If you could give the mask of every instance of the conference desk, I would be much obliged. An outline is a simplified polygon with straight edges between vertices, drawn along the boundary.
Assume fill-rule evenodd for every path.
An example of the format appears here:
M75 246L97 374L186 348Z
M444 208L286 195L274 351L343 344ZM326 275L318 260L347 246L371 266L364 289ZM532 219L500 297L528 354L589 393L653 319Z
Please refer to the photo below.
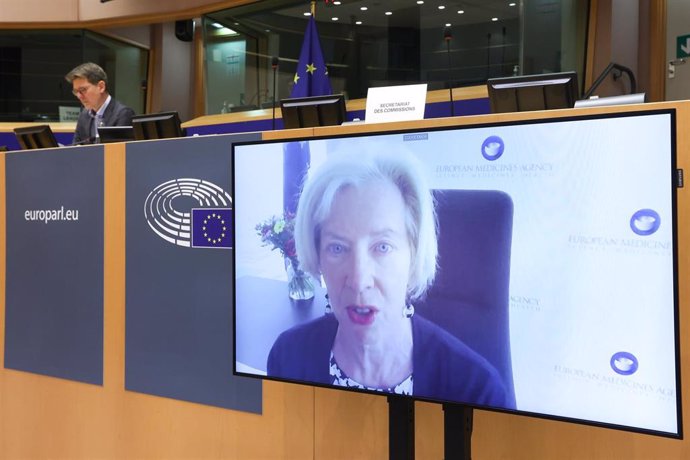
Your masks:
M92 385L4 368L0 369L0 458L72 458L76 459L171 458L239 459L256 458L340 458L379 459L388 457L388 405L383 397L269 381L263 382L263 413L259 415L125 390L126 246L126 143L104 145L104 315L103 386ZM473 457L479 459L628 459L633 460L690 458L690 441L662 438L648 435L486 411L474 411ZM344 134L445 126L466 126L544 119L559 116L628 112L676 108L678 168L690 171L690 100L652 104L542 112L469 116L407 122L264 132L263 139ZM685 189L678 189L677 225L682 385L685 428L690 427L690 360L690 282L690 203ZM322 298L318 293L311 308L293 309L280 281L246 278L237 282L246 284L249 296L268 296L267 310L250 311L255 321L264 321L273 313L282 318L276 324L322 315ZM419 459L443 457L443 413L440 405L418 402L416 406L416 452ZM5 157L0 155L0 214L6 215ZM5 318L6 266L0 262L0 317ZM261 348L245 358L258 367L273 338L267 338ZM0 223L0 260L6 261L6 219ZM0 359L5 358L5 322L0 330ZM282 326L276 326L273 333L278 334ZM168 140L172 143L195 140Z

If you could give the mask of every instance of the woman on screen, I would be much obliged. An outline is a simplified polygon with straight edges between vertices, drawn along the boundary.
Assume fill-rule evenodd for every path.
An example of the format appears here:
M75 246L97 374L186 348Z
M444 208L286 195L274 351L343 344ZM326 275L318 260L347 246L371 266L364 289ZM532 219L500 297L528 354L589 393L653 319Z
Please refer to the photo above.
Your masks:
M435 278L437 263L437 233L433 198L422 173L423 169L411 156L397 151L393 154L345 155L327 160L307 181L299 201L295 224L295 242L301 267L325 281L330 312L315 320L283 332L275 342L268 357L267 370L269 376L315 383L465 402L489 406L508 407L508 399L500 376L491 364L457 338L414 312L414 301L422 297Z

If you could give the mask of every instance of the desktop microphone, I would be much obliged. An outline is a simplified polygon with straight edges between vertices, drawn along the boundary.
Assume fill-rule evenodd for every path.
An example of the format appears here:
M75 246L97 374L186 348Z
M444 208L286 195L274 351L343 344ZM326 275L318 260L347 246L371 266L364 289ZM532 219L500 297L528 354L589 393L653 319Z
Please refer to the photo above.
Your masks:
M273 71L273 92L272 115L272 129L275 130L275 122L276 114L275 116L276 104L276 73L279 66L279 59L277 56L273 56L271 62L272 67Z
M454 116L454 103L453 99L452 78L451 58L450 53L450 42L452 39L452 35L450 27L445 27L443 36L447 46L448 68L448 84L449 88L450 100L451 116Z

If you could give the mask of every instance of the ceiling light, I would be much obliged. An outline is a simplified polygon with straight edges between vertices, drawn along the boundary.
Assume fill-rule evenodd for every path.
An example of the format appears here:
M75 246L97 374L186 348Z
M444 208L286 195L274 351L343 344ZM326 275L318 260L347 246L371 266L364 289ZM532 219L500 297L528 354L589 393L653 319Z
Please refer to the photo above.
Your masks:
M445 9L445 6L444 5L440 5L439 4L438 9L441 10Z
M391 11L387 11L386 13L385 11L385 15L389 16L393 14Z
M235 36L239 35L239 33L232 29L227 28L225 27L220 28L222 29L218 29L217 34L219 36Z
M446 23L445 26L446 27L450 27L453 26L449 23Z
M363 11L367 11L369 9L365 6L363 6L359 8L361 9L359 10Z
M341 2L339 1L334 1L333 4L336 5L341 5Z
M493 17L492 19L491 17L491 21L495 22L499 20L498 19L497 17Z
M220 29L224 27L223 25L217 22L213 23L212 22L212 26L218 29Z
M332 17L331 20L334 21L338 21L339 18L337 17Z
M304 12L303 15L306 16L311 16L311 13L309 12Z
M460 14L464 14L464 10L458 10L458 12L456 13Z
M508 6L512 7L516 6L516 3L514 2L512 2L508 4L510 5Z
M361 25L362 23L362 21L356 21L355 24L357 25Z
M419 5L420 5L424 4L424 0L417 0L416 4L417 3Z

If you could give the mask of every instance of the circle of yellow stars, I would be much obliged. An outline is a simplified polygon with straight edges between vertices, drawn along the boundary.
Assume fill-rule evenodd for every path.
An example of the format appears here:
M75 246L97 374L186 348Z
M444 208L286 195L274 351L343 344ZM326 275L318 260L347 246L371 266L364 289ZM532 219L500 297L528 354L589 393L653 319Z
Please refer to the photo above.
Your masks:
M207 215L203 222L203 227L202 227L204 238L206 238L209 243L213 244L217 244L221 243L223 239L226 235L225 233L227 229L224 219L222 218L220 214L214 213ZM220 236L217 238L213 238L209 237L207 230L207 225L214 219L220 222L222 230Z

